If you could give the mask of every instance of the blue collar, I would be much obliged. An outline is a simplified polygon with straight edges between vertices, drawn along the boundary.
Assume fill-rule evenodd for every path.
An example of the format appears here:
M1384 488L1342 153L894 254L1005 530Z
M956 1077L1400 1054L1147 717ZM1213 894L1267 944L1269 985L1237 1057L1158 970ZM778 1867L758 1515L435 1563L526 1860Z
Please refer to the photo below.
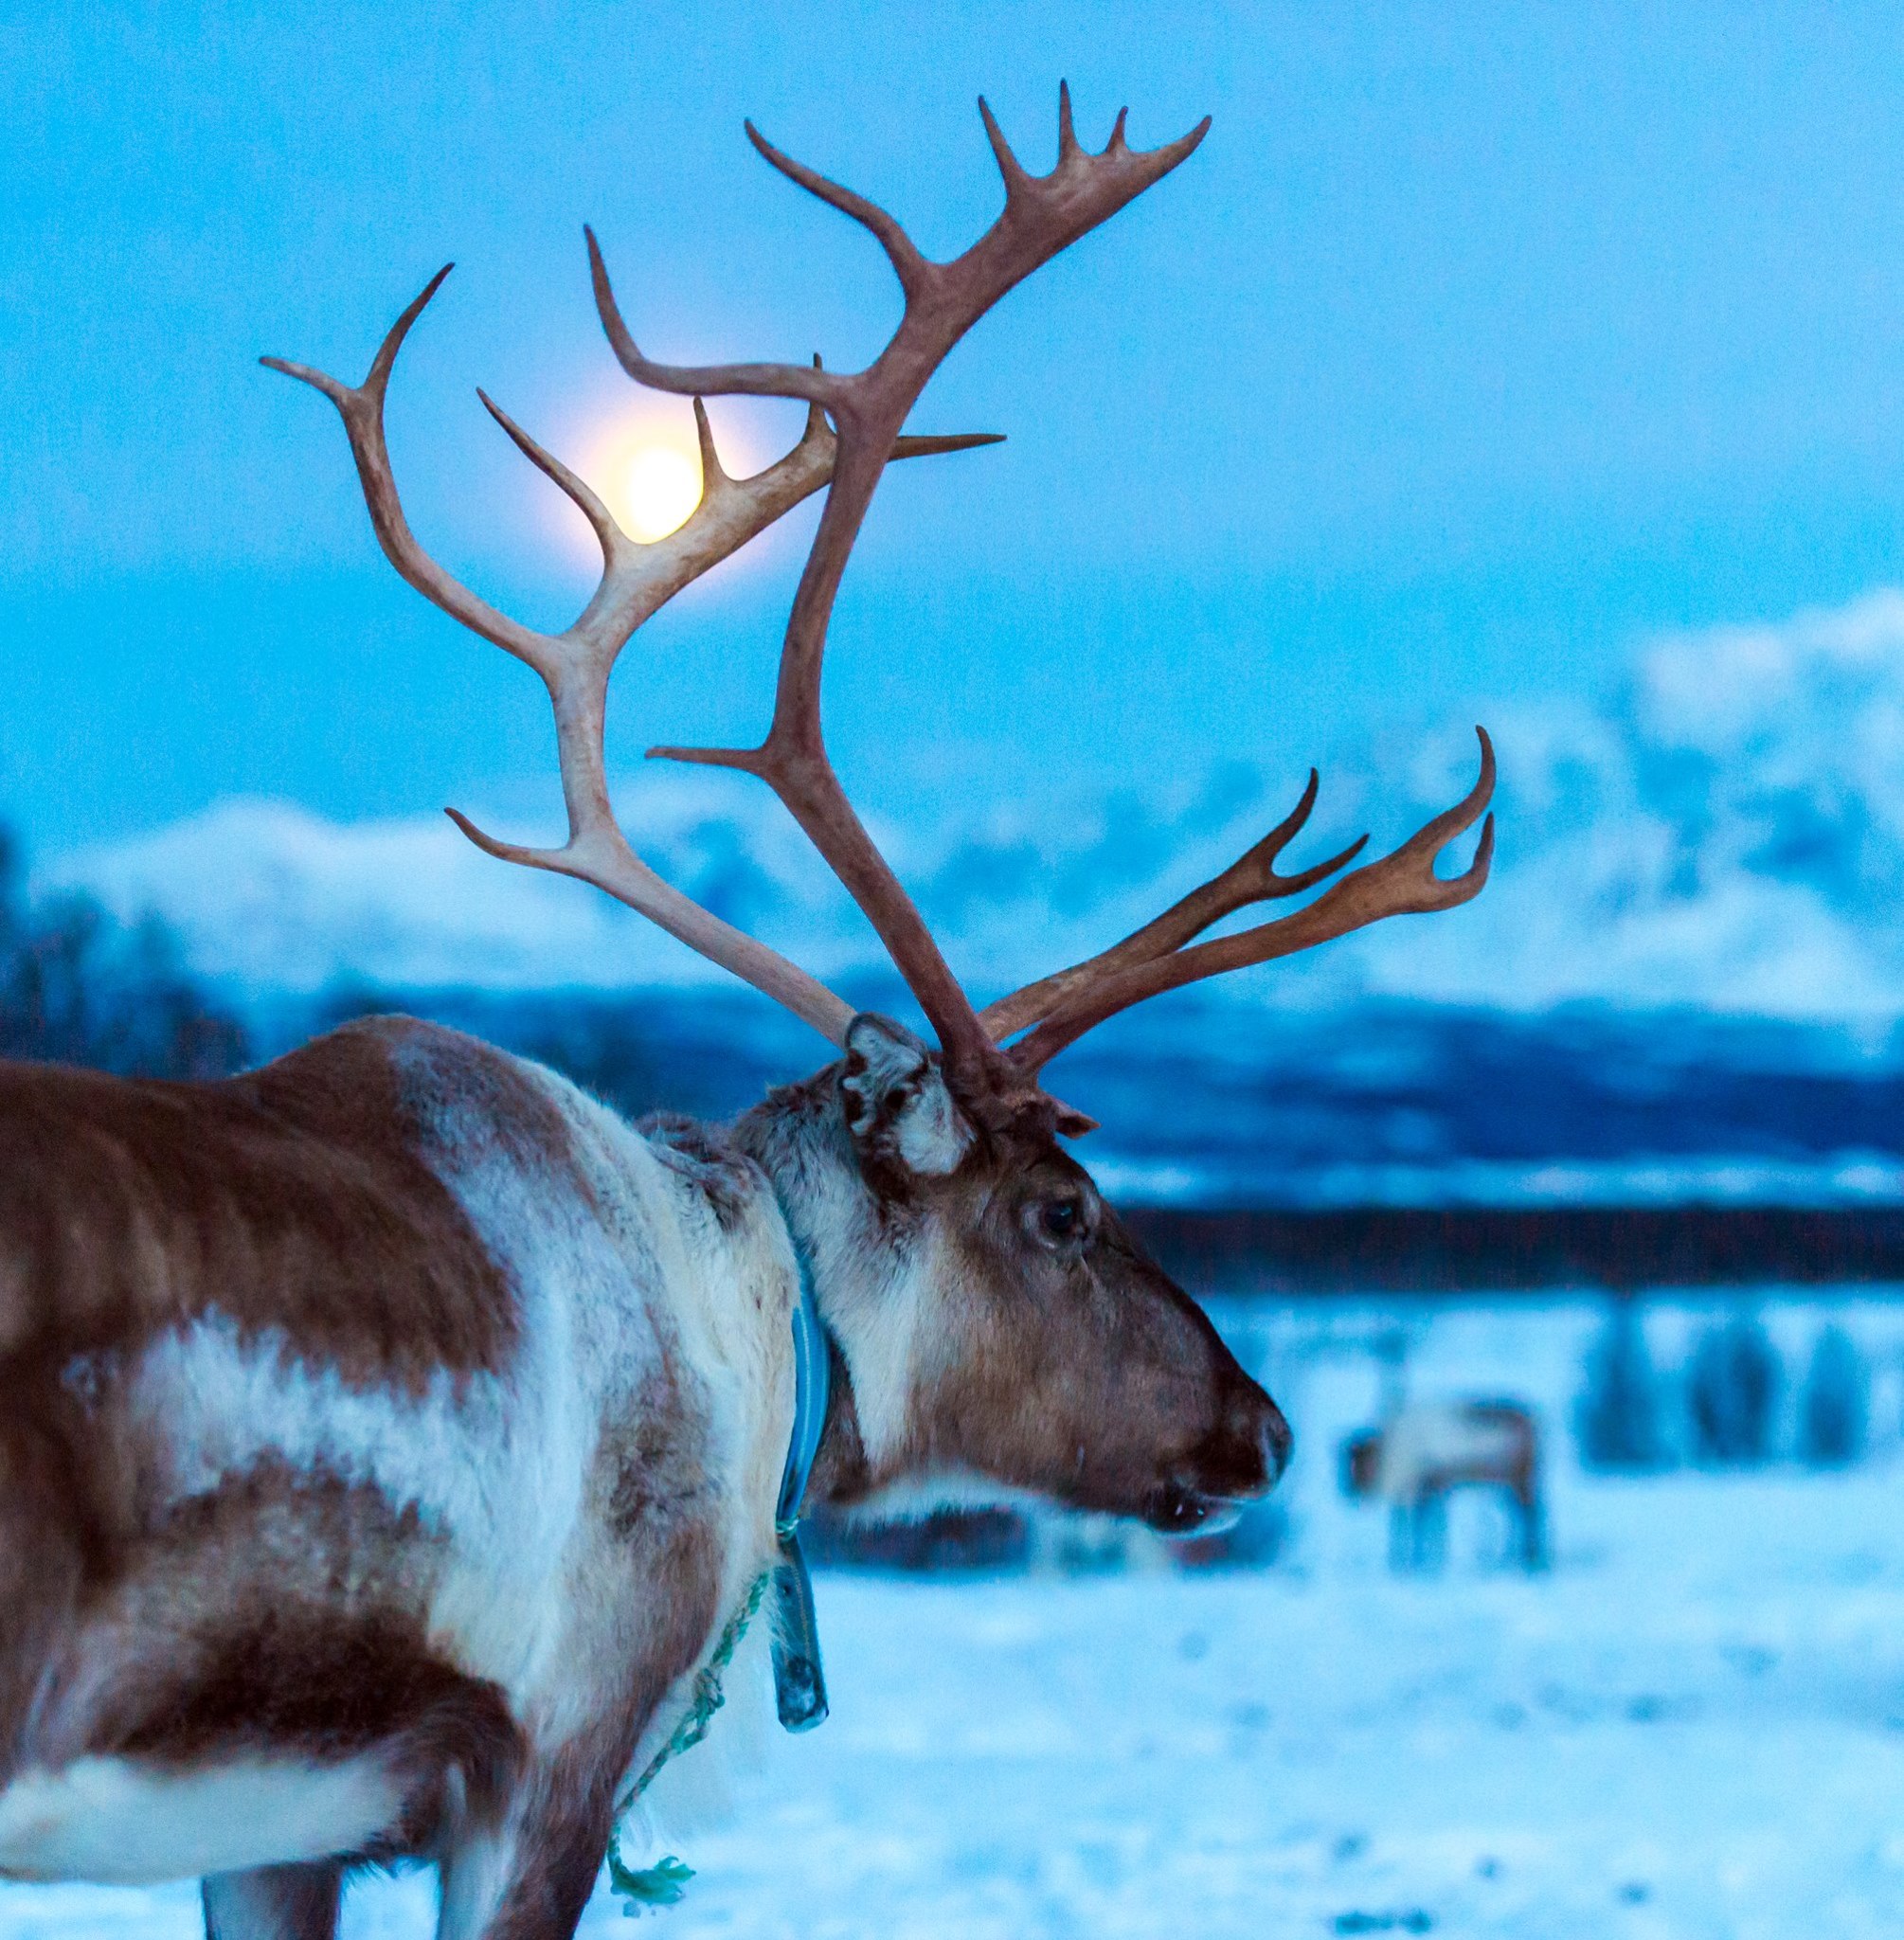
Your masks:
M795 1243L795 1252L799 1269L799 1297L792 1314L796 1379L795 1419L776 1511L776 1533L784 1538L796 1535L800 1509L823 1432L830 1399L831 1371L829 1344L817 1302L810 1265L803 1248Z
M811 1581L799 1538L799 1515L825 1425L831 1390L830 1344L817 1303L810 1263L787 1223L799 1270L799 1295L792 1315L796 1385L795 1419L776 1510L779 1554L771 1575L774 1608L772 1653L779 1719L789 1732L808 1731L825 1720L828 1708Z

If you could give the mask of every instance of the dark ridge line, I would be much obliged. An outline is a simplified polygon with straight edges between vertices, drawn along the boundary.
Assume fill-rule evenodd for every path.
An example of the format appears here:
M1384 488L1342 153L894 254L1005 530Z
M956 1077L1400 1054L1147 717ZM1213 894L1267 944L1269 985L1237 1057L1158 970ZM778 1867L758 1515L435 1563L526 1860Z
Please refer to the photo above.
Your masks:
M1529 1291L1565 1287L1633 1294L1649 1288L1896 1284L1904 1293L1904 1207L1845 1208L1688 1206L1675 1207L1481 1208L1201 1211L1156 1207L1126 1208L1123 1217L1169 1271L1194 1292L1326 1295L1363 1292Z

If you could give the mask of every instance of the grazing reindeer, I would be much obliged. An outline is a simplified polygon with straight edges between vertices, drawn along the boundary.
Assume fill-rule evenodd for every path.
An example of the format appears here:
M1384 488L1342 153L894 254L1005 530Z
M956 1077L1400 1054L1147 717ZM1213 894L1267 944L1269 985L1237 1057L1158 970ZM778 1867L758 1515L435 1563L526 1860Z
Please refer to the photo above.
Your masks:
M1315 796L1227 871L1114 948L976 1010L840 788L820 735L820 661L840 575L887 461L987 441L902 436L908 410L951 346L1011 287L1177 166L1205 130L1151 152L1081 148L1063 96L1055 170L1031 176L982 111L1006 193L1001 216L955 261L928 261L887 213L749 135L771 165L875 235L899 276L905 312L886 350L860 374L774 363L676 369L636 348L590 236L597 305L617 357L638 382L695 399L705 497L677 533L635 545L590 489L491 404L505 432L588 518L605 558L599 589L565 634L532 633L456 583L420 548L402 513L382 427L393 360L441 276L398 319L360 386L276 360L341 411L378 539L396 570L440 607L536 670L552 696L570 835L557 851L518 849L458 824L493 854L593 882L819 1029L840 1055L721 1129L664 1117L633 1128L549 1072L448 1031L396 1017L356 1024L231 1082L174 1087L14 1064L0 1076L0 1874L127 1881L200 1875L213 1940L330 1940L350 1867L410 1855L440 1868L442 1935L564 1940L603 1863L620 1784L667 1741L805 1500L853 1504L904 1482L969 1474L1185 1533L1272 1486L1290 1451L1287 1426L1193 1302L1147 1258L1059 1141L1090 1125L1039 1086L1045 1063L1100 1021L1160 991L1316 944L1390 915L1464 903L1486 876L1488 830L1465 875L1437 879L1434 857L1488 802L1492 757L1466 799L1291 916L1197 943L1221 917L1318 885L1361 848L1288 876L1274 867ZM823 485L828 494L787 628L771 731L758 749L657 751L748 771L772 786L872 923L938 1043L850 1006L800 969L666 886L636 856L611 815L602 739L606 684L620 647L660 603ZM785 458L745 481L721 471L700 398L740 394L805 400L807 428Z
M1531 1572L1544 1563L1539 1436L1530 1410L1510 1402L1469 1401L1405 1404L1389 1414L1379 1428L1350 1438L1343 1447L1343 1482L1349 1495L1384 1500L1390 1507L1390 1563L1396 1570L1437 1566L1446 1556L1446 1499L1456 1486L1482 1486L1504 1490L1511 1501L1518 1538L1518 1561Z

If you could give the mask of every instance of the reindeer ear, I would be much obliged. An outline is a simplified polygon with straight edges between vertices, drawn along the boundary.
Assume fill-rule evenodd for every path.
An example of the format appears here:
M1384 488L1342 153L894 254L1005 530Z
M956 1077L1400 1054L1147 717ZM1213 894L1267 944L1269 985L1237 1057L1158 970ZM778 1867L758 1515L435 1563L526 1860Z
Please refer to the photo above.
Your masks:
M974 1136L947 1089L938 1064L919 1038L900 1024L873 1014L860 1014L848 1028L840 1089L848 1125L867 1169L942 1177L955 1171Z

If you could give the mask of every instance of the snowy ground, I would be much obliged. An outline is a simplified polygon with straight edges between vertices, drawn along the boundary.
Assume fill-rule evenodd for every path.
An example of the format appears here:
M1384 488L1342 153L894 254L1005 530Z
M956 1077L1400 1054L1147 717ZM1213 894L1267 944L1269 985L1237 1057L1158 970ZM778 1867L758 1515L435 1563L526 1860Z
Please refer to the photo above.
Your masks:
M1434 1931L1450 1934L1851 1935L1904 1931L1904 1545L1898 1537L1899 1478L1854 1483L1674 1483L1601 1491L1573 1501L1559 1571L1546 1583L1467 1574L1439 1585L1394 1584L1376 1575L1013 1584L980 1590L834 1583L826 1603L838 1715L823 1733L777 1756L774 1793L734 1831L694 1844L704 1874L676 1924L681 1933L1192 1935Z
M1436 1581L1395 1581L1384 1571L1379 1520L1335 1499L1328 1458L1337 1429L1367 1412L1380 1374L1367 1342L1393 1337L1394 1310L1312 1309L1267 1319L1256 1344L1289 1395L1310 1457L1294 1478L1286 1560L1265 1573L918 1583L829 1574L818 1587L835 1712L812 1737L772 1740L732 1822L676 1841L700 1876L655 1931L677 1935L1079 1936L1406 1933L1823 1940L1904 1931L1904 1488L1894 1359L1904 1312L1872 1303L1840 1309L1879 1365L1874 1458L1847 1476L1689 1474L1609 1482L1555 1464L1553 1572L1528 1581L1491 1566L1500 1533L1480 1504L1455 1519L1450 1568ZM1414 1390L1532 1392L1558 1428L1592 1310L1564 1307L1402 1318ZM3 1940L186 1935L196 1928L193 1893L0 1888ZM429 1888L421 1878L359 1886L348 1918L357 1940L405 1940L427 1930ZM1820 1310L1791 1305L1769 1316L1795 1362ZM1665 1365L1699 1316L1688 1309L1662 1313L1653 1331ZM620 1918L604 1895L588 1915L598 1936Z

